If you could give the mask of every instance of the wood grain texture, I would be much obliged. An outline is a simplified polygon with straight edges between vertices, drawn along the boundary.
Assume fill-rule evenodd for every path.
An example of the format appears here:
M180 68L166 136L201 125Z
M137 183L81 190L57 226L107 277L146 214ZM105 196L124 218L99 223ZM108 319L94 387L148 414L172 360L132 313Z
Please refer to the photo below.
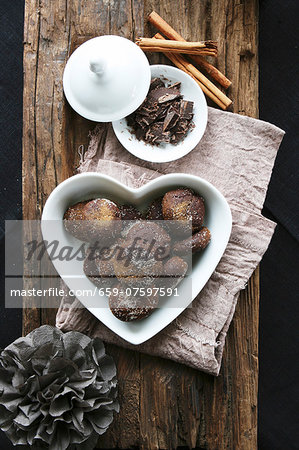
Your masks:
M77 150L79 146L88 144L88 132L94 125L75 114L65 102L62 90L62 74L68 56L76 46L93 36L112 33L132 38L139 36L152 36L155 30L146 23L146 16L154 9L187 40L213 39L218 41L219 51L217 65L233 82L228 94L233 100L233 111L254 117L258 116L258 82L257 23L258 17L257 0L240 1L234 0L205 1L179 0L26 0L24 43L24 120L23 143L23 210L25 219L40 218L43 206L49 194L58 183L73 174L79 160ZM125 350L112 345L106 346L117 362L121 411L106 434L100 437L98 448L174 449L178 447L213 449L255 449L257 432L258 317L259 279L257 270L241 295L227 339L220 376L215 378L173 362ZM43 323L54 323L55 310L37 307L24 309L23 330L25 334ZM167 62L162 56L152 55L151 62Z

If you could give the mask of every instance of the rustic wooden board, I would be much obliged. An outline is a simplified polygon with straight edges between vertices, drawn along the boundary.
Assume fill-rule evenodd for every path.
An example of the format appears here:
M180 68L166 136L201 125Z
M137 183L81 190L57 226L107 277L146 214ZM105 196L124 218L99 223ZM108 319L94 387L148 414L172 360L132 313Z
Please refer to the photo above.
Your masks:
M233 100L233 111L254 117L258 116L258 80L257 27L258 13L257 0L240 1L234 0L204 1L181 0L26 0L24 42L24 120L23 143L23 210L25 219L38 219L49 194L58 183L73 174L78 162L77 148L88 143L88 132L94 125L73 112L64 101L62 89L62 74L68 56L73 48L88 38L103 34L117 34L131 38L144 34L150 36L154 30L143 21L153 8L187 39L214 39L219 41L218 67L234 82L228 93ZM257 426L258 320L259 278L257 270L240 298L228 336L220 377L215 378L178 364L109 345L108 350L115 358L118 370L121 411L108 432L99 439L99 448L114 448L173 449L181 446L214 449L245 449L252 450L256 448ZM27 333L43 323L54 323L55 309L38 309L38 304L33 308L24 308L23 332ZM151 62L163 61L163 57L155 55Z

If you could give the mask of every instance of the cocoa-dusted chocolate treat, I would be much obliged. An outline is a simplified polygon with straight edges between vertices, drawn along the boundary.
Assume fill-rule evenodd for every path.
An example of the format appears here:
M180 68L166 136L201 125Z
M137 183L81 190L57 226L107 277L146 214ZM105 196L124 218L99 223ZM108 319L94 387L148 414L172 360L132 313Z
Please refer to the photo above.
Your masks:
M139 108L127 118L127 123L132 129L138 139L153 144L158 145L162 143L171 143L176 144L183 139L188 132L194 127L193 118L193 102L183 100L180 90L181 86L179 82L168 87L160 78L154 78L151 83L150 90L145 100Z
M83 265L83 270L86 276L97 286L99 286L99 272L95 264L95 259L90 257L90 249L88 249Z
M147 220L163 220L162 205L162 201L163 197L158 197L160 198L155 199L149 206L146 213L146 216L145 216Z
M161 286L174 289L180 282L186 274L188 270L188 263L178 256L174 256L167 261L164 265L164 277L159 280Z
M155 245L151 246L151 241L140 240L135 238L130 239L126 238L117 242L116 248L120 248L113 259L113 263L114 271L118 279L125 281L128 281L136 279L155 278L161 276L163 273L163 261L156 258L157 247Z
M114 252L113 264L116 276L120 279L126 280L149 277L154 278L163 275L163 265L171 250L171 240L169 235L165 229L154 222L143 220L130 226L125 237L117 242Z
M142 218L142 213L136 208L132 205L127 204L125 205L120 205L119 210L120 208L121 218L122 220L126 220L130 221L139 220Z
M144 220L139 222L135 224L129 228L126 237L128 239L133 239L138 238L138 242L144 241L147 243L151 243L154 239L155 243L155 247L161 246L168 250L170 247L170 243L171 239L167 231L163 227L156 223L152 221L148 221Z
M112 292L109 297L109 307L114 316L120 320L126 322L140 320L146 317L158 307L159 297L153 285L147 289L146 284L145 286L139 285L133 285L138 288L142 287L145 289L146 295L140 296L137 290L137 295L134 295L134 289L127 285L124 286L120 283L114 287Z
M116 281L116 277L112 261L108 260L104 260L99 258L96 258L95 262L96 268L97 266L98 273L103 283L107 283L110 284Z
M111 239L121 231L121 214L117 205L113 202L107 199L101 198L80 202L68 208L64 215L64 225L67 231L69 232L77 238L84 241L90 242L103 239Z
M168 260L164 265L164 277L168 277L180 278L186 275L188 269L188 265L186 261L178 256L174 256Z
M172 249L174 253L182 255L187 254L191 251L194 253L201 251L206 248L209 243L211 239L211 233L207 227L203 227L202 229L198 231L189 238L181 241L176 242Z
M198 230L202 227L205 213L205 209L204 202L203 198L196 194L189 188L181 188L174 190L170 191L165 194L162 201L162 208L163 216L165 220L171 220L192 221L192 230L193 232Z
M119 207L115 203L110 200L103 198L98 198L87 202L83 209L85 219L88 219L88 224L90 240L113 239L120 232L122 227L121 220L121 213Z
M84 202L79 202L73 205L68 208L64 215L64 225L66 230L78 239L82 240L86 240L88 235L88 231L83 221L85 220L84 210L85 204L86 206L87 201L82 201Z
M112 262L109 260L104 260L100 259L97 253L93 251L92 247L90 247L87 252L86 257L84 261L83 268L85 274L89 280L99 288L112 287L116 280L116 279Z

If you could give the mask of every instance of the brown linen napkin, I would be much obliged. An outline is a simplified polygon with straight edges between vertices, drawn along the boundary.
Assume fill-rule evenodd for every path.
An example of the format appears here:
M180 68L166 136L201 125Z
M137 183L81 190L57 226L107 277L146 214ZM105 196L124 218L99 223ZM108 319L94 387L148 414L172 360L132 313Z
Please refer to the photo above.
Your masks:
M200 294L193 302L191 308L187 308L177 319L150 340L138 346L131 345L117 336L82 307L78 300L68 297L67 290L57 314L56 326L64 331L75 330L99 337L105 341L150 354L168 358L215 375L219 374L226 334L233 316L239 292L243 289L267 248L276 225L261 215L262 208L275 157L283 136L284 132L271 124L244 116L220 111L209 107L209 119L204 137L193 151L180 160L164 164L153 164L139 160L127 152L118 141L110 124L98 124L90 135L90 143L78 170L79 172L94 171L105 173L132 187L137 187L162 174L178 172L190 173L204 178L216 186L226 198L231 208L233 220L232 234L225 252L215 271Z

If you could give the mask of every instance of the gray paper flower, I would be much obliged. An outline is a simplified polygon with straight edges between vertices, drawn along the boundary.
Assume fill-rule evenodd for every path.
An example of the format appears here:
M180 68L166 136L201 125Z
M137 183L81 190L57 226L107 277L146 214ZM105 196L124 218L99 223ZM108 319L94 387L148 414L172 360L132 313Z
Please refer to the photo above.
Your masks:
M45 325L35 330L23 338L19 338L0 353L0 427L14 444L29 445L33 448L47 448L51 450L78 449L91 449L95 447L99 435L104 433L113 420L113 410L118 412L116 370L112 357L106 355L102 341L97 338L93 340L81 333L72 331L64 334L57 328Z

